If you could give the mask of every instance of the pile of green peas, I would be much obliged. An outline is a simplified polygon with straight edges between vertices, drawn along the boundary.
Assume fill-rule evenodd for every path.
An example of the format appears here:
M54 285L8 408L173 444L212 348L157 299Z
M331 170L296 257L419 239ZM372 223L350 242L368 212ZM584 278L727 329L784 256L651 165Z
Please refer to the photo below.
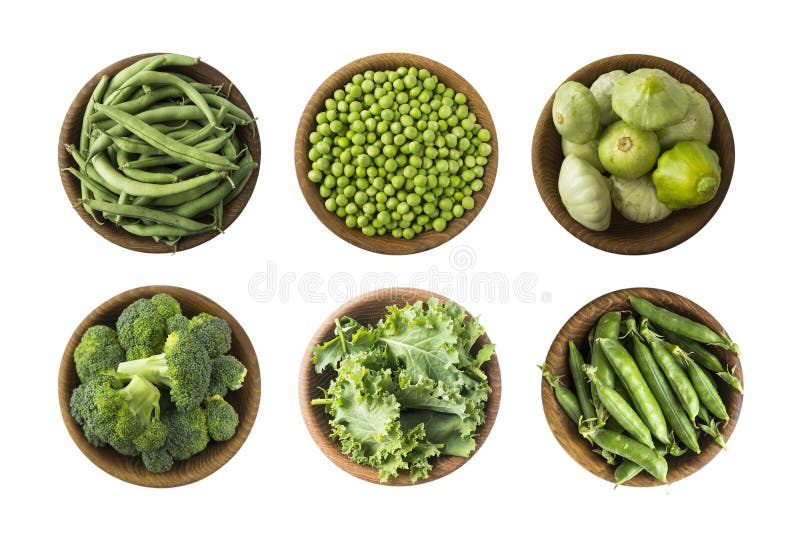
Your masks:
M308 178L319 185L319 192L327 210L343 219L348 227L360 230L366 236L390 234L396 238L412 239L418 234L429 230L444 231L451 220L459 218L475 207L474 194L484 188L483 177L492 149L490 132L479 124L474 113L469 110L466 96L446 86L426 69L400 67L395 70L369 71L359 74L325 101L325 110L317 113L315 130L309 135L311 168Z

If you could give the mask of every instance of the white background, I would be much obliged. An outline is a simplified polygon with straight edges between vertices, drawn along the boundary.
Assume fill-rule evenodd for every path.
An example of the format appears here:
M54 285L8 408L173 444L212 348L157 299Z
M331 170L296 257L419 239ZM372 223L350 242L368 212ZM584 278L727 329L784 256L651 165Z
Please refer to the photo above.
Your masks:
M0 153L3 158L3 336L0 456L1 482L0 543L123 544L313 544L336 545L391 544L510 545L549 541L664 545L676 542L777 540L793 531L798 484L797 453L796 249L798 88L796 30L778 2L762 1L743 9L694 1L664 3L553 2L546 5L499 2L300 2L252 7L240 2L15 3L3 13ZM472 283L477 275L536 276L535 302L524 302L518 295L456 294L454 285L424 281L421 286L454 296L482 321L497 347L504 382L500 412L487 443L463 468L433 483L404 488L383 487L355 479L331 464L313 443L301 419L296 383L305 346L318 325L343 299L327 293L328 280L350 276L359 293L369 273L391 275L402 285L433 267ZM293 144L300 115L313 90L335 69L359 57L385 51L406 51L431 57L455 69L478 89L493 115L499 138L500 166L491 198L475 222L450 243L419 255L395 257L372 254L342 242L319 223L301 196L293 167ZM163 490L133 486L103 473L76 448L62 423L56 395L57 370L63 349L76 324L99 303L123 290L149 284L174 284L206 294L232 312L247 330L261 361L263 396L255 426L240 452L220 471L190 486ZM237 83L258 116L263 149L261 173L249 206L226 233L197 248L174 255L148 255L125 250L99 237L72 211L61 186L56 160L59 126L74 95L95 72L121 58L154 50L199 55ZM675 61L701 77L723 103L734 132L737 156L731 188L719 212L701 232L678 247L652 256L626 257L605 253L581 243L558 225L541 202L529 163L532 132L544 102L563 78L595 59L620 53L649 53ZM649 489L614 488L574 463L554 440L541 411L538 369L557 330L576 309L602 293L630 286L655 286L683 294L712 312L742 348L746 393L742 415L726 451L698 474L673 485ZM270 266L285 279L317 276L325 282L316 299L291 282L286 297L253 294L248 285ZM472 262L458 270L452 254L466 253Z

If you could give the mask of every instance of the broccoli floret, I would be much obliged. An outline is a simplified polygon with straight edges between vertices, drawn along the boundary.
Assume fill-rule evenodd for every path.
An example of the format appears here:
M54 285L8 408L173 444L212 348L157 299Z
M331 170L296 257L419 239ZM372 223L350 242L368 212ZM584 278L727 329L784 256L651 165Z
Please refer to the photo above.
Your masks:
M180 331L189 331L189 319L185 316L181 314L177 314L167 319L166 324L166 328L168 333Z
M164 353L142 359L127 361L119 364L117 371L121 377L141 376L156 385L169 388L171 399L179 411L186 411L199 407L205 397L210 383L211 367L211 360L201 342L193 333L186 331L177 331L169 334L164 345Z
M189 329L203 344L212 359L227 353L231 347L231 329L229 325L225 320L207 313L200 313L192 318L189 323Z
M208 434L214 441L226 441L233 437L239 422L239 417L234 407L218 395L210 396L206 401L207 423Z
M119 379L109 376L100 375L74 389L71 399L71 411L73 416L82 427L89 442L96 446L109 445L121 454L134 456L140 453L139 445L154 449L157 439L152 432L161 430L154 422L159 423L160 409L160 393L157 387L140 376L133 376L124 388ZM162 445L166 437L164 429L161 438Z
M162 446L156 450L150 451L143 451L141 456L144 464L147 470L154 473L163 473L169 471L172 467L174 462L173 458L165 446Z
M81 382L86 382L102 372L115 370L118 364L125 360L125 352L119 343L115 330L105 325L95 325L86 330L73 354L77 374Z
M184 412L177 410L171 411L164 414L164 422L167 427L167 436L164 447L174 460L185 460L204 450L209 442L205 409L199 407Z
M246 367L235 357L231 355L223 355L213 360L212 365L211 378L208 393L208 395L219 395L223 397L227 394L228 390L236 390L242 387L247 371Z
M142 298L135 301L123 310L117 320L117 332L120 344L126 351L126 358L130 360L139 359L162 352L167 335L166 320L180 312L180 305L174 298L166 294L158 294L150 298Z

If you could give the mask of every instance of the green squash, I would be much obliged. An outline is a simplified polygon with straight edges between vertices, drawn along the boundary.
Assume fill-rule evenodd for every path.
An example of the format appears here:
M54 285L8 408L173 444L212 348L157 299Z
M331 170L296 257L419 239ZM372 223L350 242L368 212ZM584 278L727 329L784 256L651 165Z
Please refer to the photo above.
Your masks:
M656 188L658 199L674 210L696 207L711 200L715 196L721 181L721 168L717 154L704 143L697 141L680 141L659 157L657 166L652 175L653 182Z
M593 95L587 87L577 82L569 81L561 85L556 92L552 110L552 118L557 130L562 137L576 144L583 144L595 139L599 130L599 107Z
M612 108L624 121L638 129L655 131L677 123L685 117L689 106L689 95L678 81L667 73L659 69L641 68L617 80L612 93Z

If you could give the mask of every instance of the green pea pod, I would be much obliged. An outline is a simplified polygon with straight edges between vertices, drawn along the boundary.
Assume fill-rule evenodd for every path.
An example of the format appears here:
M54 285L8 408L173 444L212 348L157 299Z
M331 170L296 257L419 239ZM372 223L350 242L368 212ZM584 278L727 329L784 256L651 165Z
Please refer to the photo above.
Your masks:
M600 428L583 428L580 433L585 437L600 447L640 466L653 476L662 482L667 482L667 477L668 466L667 461L654 450L625 435Z
M699 410L700 401L693 385L684 371L667 348L664 341L648 328L648 319L641 319L639 333L648 343L653 355L666 376L675 393L693 423Z
M561 383L558 377L553 376L552 372L548 369L546 364L538 365L542 372L543 376L550 386L553 388L556 399L562 408L572 421L578 424L580 420L581 414L580 404L577 397L574 393Z
M724 402L720 396L713 381L701 367L683 350L679 347L667 343L669 349L685 367L697 394L705 407L715 416L721 420L727 421L729 418Z
M726 371L720 371L722 372L717 372L717 376L721 378L722 380L742 394L744 393L743 387L741 383L737 377L732 372Z
M625 460L619 464L615 470L615 488L620 485L632 479L640 473L643 469L643 467L636 463L629 460ZM665 456L668 452L666 448L659 444L656 448L656 453L660 456Z
M679 346L692 355L696 362L712 372L723 372L725 368L715 354L707 349L700 343L680 335L667 330L663 330L664 338L675 345Z
M621 312L617 311L612 311L604 314L599 320L595 329L595 334L592 343L591 365L597 368L597 374L602 383L610 387L614 388L615 379L614 372L604 353L600 350L597 344L597 338L606 338L615 339L619 338L621 319Z
M612 388L606 385L599 379L599 375L594 367L585 367L586 375L596 388L599 398L605 408L622 428L638 441L651 448L655 446L652 439L651 434L647 426L638 415L634 409Z
M632 330L631 334L632 338L634 357L644 378L663 412L668 424L686 447L696 453L700 453L700 449L696 431L685 411L674 394L667 379L664 375L655 358L637 330Z
M642 316L649 319L654 323L666 329L696 341L725 348L739 355L740 353L738 346L725 336L717 333L708 327L664 308L655 305L645 299L630 295L629 300L634 310Z
M645 422L655 438L665 444L670 444L670 439L666 423L663 413L651 391L644 379L635 361L622 344L617 339L599 338L598 340L600 347L610 362L617 376L626 387L631 397L635 402L635 407L639 410L640 416Z
M584 371L584 361L582 356L573 341L569 340L569 365L575 389L579 401L584 420L593 420L597 418L596 411L594 406L591 401L588 383Z

